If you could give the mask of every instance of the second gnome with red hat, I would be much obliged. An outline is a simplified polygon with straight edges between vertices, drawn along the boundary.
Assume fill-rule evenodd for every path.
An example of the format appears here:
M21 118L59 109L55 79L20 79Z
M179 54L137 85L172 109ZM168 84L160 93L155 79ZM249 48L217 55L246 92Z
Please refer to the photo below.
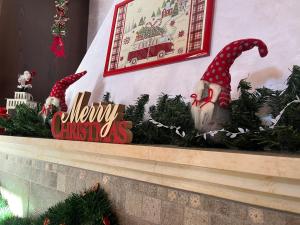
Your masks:
M49 115L54 113L54 111L61 111L65 112L68 110L65 99L65 93L68 87L75 82L85 75L88 72L84 71L83 72L75 74L70 75L66 77L55 83L55 84L52 89L48 98L47 98L45 103L42 109L41 114L42 115L45 120ZM54 110L55 107L58 110Z
M261 57L265 57L268 53L267 45L262 41L258 39L241 39L233 42L224 47L217 55L207 69L200 81L199 80L196 86L195 91L191 96L192 100L192 106L191 110L195 123L196 128L201 131L208 131L212 128L219 129L218 125L214 126L208 126L212 123L213 115L217 111L221 112L229 106L231 99L230 95L231 89L231 79L230 68L236 59L245 51L247 51L257 46Z

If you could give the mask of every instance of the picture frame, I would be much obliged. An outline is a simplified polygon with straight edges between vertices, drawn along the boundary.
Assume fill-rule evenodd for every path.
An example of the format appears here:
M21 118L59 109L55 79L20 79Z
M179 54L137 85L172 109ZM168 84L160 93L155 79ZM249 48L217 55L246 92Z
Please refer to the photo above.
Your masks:
M141 69L188 60L209 55L210 51L214 6L214 0L151 0L151 5L148 0L126 0L114 6L115 8L107 54L104 72L104 77L107 77Z

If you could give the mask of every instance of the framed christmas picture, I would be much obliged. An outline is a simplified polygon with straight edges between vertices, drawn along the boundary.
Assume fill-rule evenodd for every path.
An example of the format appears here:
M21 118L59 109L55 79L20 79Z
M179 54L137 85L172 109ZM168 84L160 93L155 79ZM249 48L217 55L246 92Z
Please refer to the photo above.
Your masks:
M105 67L104 76L109 76L140 69L191 59L209 54L210 48L214 0L127 0L116 5L114 15Z

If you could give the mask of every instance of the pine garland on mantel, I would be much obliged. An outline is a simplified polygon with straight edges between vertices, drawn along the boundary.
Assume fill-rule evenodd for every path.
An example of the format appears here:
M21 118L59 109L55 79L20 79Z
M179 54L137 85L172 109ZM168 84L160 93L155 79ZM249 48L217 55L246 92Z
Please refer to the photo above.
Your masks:
M287 87L284 91L272 90L264 87L251 92L251 85L243 79L239 85L240 97L236 100L232 101L230 108L231 119L223 129L199 134L194 127L194 123L190 113L190 103L186 103L181 95L173 97L163 93L158 99L156 105L151 106L147 112L145 107L149 101L149 95L141 95L137 100L135 105L128 106L125 113L125 119L133 122L133 143L137 144L166 145L175 145L187 147L206 147L236 149L246 150L269 151L300 152L300 74L300 66L294 66L290 76L287 81ZM16 115L8 119L0 118L0 127L6 128L6 134L20 136L47 137L51 137L50 127L44 123L37 110L32 110L22 104L17 109ZM262 107L269 109L269 115L265 115L263 119L259 112ZM109 92L104 96L103 101L111 103Z
M133 142L139 144L159 144L176 145L188 147L215 147L234 149L265 151L275 151L300 152L300 92L300 66L294 66L291 74L287 81L287 88L282 91L272 90L264 87L251 92L251 84L242 79L238 87L241 94L239 99L232 101L230 108L231 120L222 130L199 134L197 130L193 128L193 121L190 114L190 104L185 102L181 95L173 97L163 94L159 97L155 106L151 106L149 110L150 119L144 121L145 111L145 106L148 102L149 96L143 95L139 98L134 106L129 106L126 111L125 118L134 122L133 132L134 136ZM268 107L270 110L269 120L263 122L259 114L259 110L263 107ZM211 136L215 136L213 141Z
M40 104L37 109L32 109L27 106L28 105L22 104L17 106L16 107L16 111L14 115L7 118L1 118L0 116L0 127L6 128L5 129L5 134L14 136L35 137L48 138L52 138L50 127L47 122L45 123L43 119L39 113L41 110Z

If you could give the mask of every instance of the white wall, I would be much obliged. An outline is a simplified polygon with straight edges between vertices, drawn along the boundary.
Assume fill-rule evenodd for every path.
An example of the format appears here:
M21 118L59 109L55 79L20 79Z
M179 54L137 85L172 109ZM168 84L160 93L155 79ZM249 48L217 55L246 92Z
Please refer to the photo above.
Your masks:
M107 14L107 13L113 4L114 2L114 0L90 0L89 13L89 17L88 36L88 41L87 46L89 47L103 22ZM1 3L2 0L0 0Z
M101 99L103 94L107 91L111 93L114 101L119 103L130 104L141 94L149 93L152 103L161 92L167 93L172 95L181 94L188 100L191 93L196 82L201 78L207 67L214 57L226 44L237 39L250 37L259 38L265 41L269 48L269 55L265 58L260 58L257 49L246 52L236 61L231 70L232 78L233 95L237 96L236 89L237 85L240 79L244 78L251 74L250 79L254 82L254 86L260 86L264 84L272 88L284 88L284 81L290 73L289 69L295 64L300 64L300 16L299 12L300 4L300 0L288 0L284 1L272 0L216 0L215 15L214 20L211 51L211 56L183 62L128 73L106 78L103 78L103 73L113 14L113 6L110 10L105 20L99 30L92 44L77 71L88 70L88 75L69 88L67 94L67 98L69 102L79 91L93 91L92 100L95 101Z

